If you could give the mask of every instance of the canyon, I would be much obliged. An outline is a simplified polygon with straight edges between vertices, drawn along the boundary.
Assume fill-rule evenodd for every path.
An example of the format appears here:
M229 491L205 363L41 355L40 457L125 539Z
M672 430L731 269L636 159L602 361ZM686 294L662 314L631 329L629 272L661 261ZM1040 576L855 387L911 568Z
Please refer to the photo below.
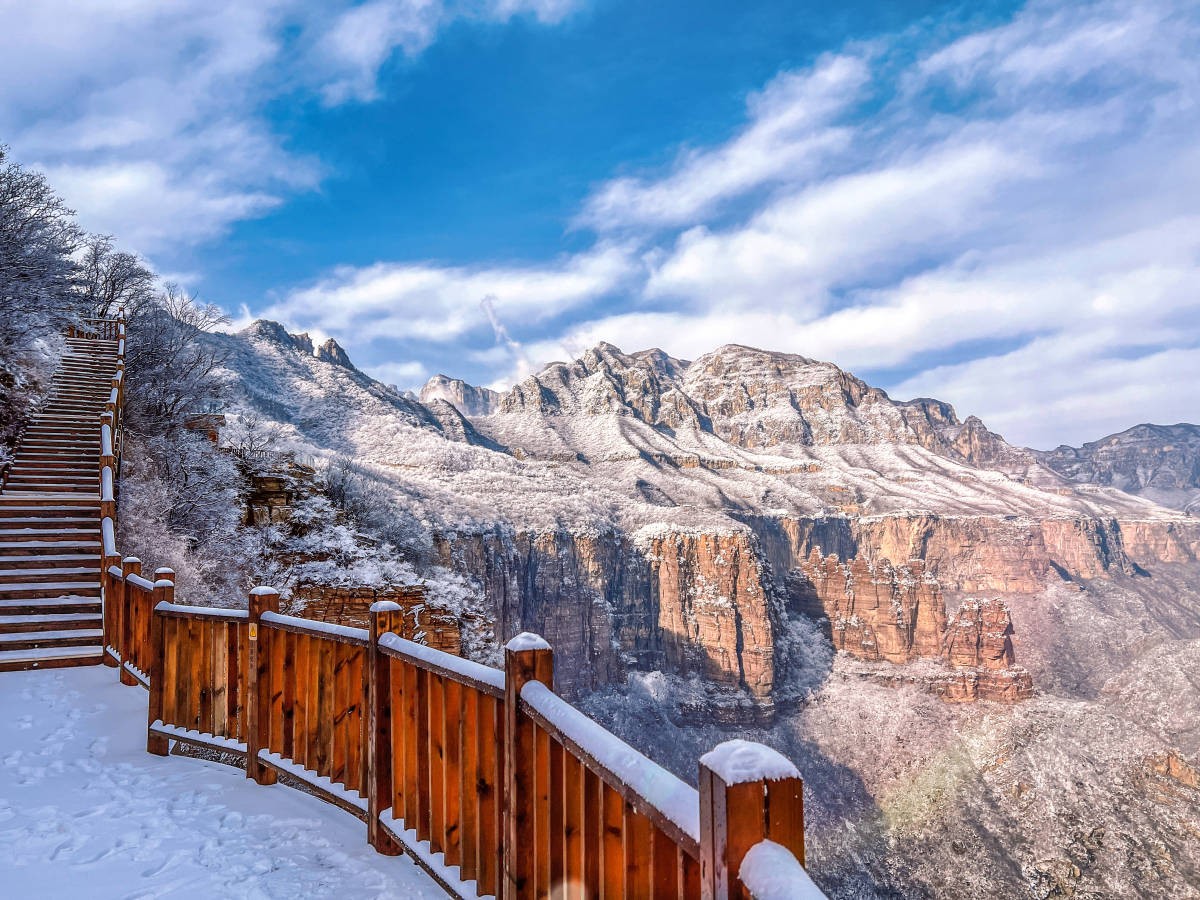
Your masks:
M811 869L831 897L1200 896L1200 793L1192 783L1200 745L1200 521L1172 503L1060 450L1047 454L1010 445L981 421L932 398L897 401L830 363L732 345L688 362L655 350L627 354L606 343L497 392L438 375L418 395L381 384L356 368L341 349L260 321L239 333L208 335L223 353L234 402L228 418L259 417L279 428L281 446L330 486L348 469L356 490L339 516L356 516L357 562L328 564L287 586L300 613L327 619L354 617L371 598L421 585L410 606L438 616L439 634L413 618L413 633L494 665L502 638L526 629L542 633L556 650L555 685L601 723L690 780L695 756L732 735L764 741L799 761L804 774ZM385 570L404 578L351 584L357 573ZM1180 468L1174 432L1163 452ZM263 499L258 518L273 521L272 503Z

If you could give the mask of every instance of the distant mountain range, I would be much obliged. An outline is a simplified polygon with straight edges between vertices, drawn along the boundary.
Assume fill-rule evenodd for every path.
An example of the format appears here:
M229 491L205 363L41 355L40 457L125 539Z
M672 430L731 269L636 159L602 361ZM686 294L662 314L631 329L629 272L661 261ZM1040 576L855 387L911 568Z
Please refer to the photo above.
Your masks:
M1076 448L1065 446L1038 455L1045 464L1074 482L1105 485L1142 496L1164 505L1200 513L1200 426L1181 423L1174 425L1142 424Z

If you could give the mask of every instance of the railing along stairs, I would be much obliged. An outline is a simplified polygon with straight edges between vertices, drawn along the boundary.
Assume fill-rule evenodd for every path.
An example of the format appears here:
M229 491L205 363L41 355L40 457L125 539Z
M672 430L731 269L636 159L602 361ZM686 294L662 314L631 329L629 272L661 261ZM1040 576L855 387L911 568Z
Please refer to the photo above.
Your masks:
M698 791L614 736L553 693L553 649L537 635L519 634L505 648L505 669L498 670L400 638L401 607L388 601L372 605L366 630L281 615L277 590L261 586L250 592L246 611L176 604L172 570L160 567L147 579L139 559L121 556L116 545L116 484L123 374L118 370L100 428L100 487L105 663L119 667L121 682L149 688L147 750L165 756L173 742L231 754L256 783L294 782L366 822L367 841L382 854L408 854L455 897L794 898L823 896L804 871L803 782L794 765L771 749L744 741L725 742L700 759ZM118 320L84 323L95 335L119 335L124 358L124 324Z

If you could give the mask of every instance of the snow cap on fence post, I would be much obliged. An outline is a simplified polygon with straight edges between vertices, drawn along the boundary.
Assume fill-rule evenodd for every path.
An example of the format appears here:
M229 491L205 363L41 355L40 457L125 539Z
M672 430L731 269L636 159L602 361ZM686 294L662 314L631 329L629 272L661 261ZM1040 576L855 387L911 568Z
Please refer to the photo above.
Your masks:
M526 632L510 639L505 649L505 730L504 751L505 795L503 832L505 897L532 896L535 883L535 863L543 857L535 852L535 785L537 733L535 723L522 709L520 697L525 684L535 680L553 688L553 653L549 644L538 635Z
M259 750L269 749L269 716L272 688L270 675L271 641L271 629L262 627L261 619L264 612L278 612L280 595L273 587L259 586L249 591L248 653L241 679L246 686L246 776L263 785L276 783L276 772L259 760Z
M723 742L699 760L699 781L701 832L701 875L702 897L709 900L746 896L739 878L740 866L747 852L761 841L769 839L790 851L800 863L804 863L803 784L799 771L786 757L763 745L743 740Z
M403 851L380 823L380 814L391 805L393 794L390 689L391 679L390 658L380 650L379 639L383 634L400 631L402 624L402 608L394 601L376 601L369 608L369 638L366 663L362 668L364 692L367 697L366 724L366 772L368 811L368 841L379 853L391 856L400 855Z

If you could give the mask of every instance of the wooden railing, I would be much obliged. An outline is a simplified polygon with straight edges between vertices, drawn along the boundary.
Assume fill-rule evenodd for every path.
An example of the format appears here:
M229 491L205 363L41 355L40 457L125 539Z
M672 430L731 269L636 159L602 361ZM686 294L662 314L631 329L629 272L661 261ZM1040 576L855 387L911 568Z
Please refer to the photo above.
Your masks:
M386 601L372 605L366 630L280 615L277 591L256 587L243 611L176 604L173 571L161 567L145 579L140 560L119 556L115 540L115 495L123 388L124 324L117 322L118 368L102 423L101 488L105 662L120 667L121 682L149 688L147 751L166 756L172 741L225 752L243 760L248 777L267 786L283 776L366 821L369 843L384 854L408 853L454 897L691 898L822 896L804 873L802 778L786 759L760 745L729 741L700 760L698 791L597 725L553 692L553 650L537 635L519 635L506 646L503 672L401 638L400 605ZM746 856L759 862L741 871Z
M120 317L114 319L102 318L82 318L79 323L68 327L66 335L70 338L78 338L106 340L117 340L123 336L124 319Z

